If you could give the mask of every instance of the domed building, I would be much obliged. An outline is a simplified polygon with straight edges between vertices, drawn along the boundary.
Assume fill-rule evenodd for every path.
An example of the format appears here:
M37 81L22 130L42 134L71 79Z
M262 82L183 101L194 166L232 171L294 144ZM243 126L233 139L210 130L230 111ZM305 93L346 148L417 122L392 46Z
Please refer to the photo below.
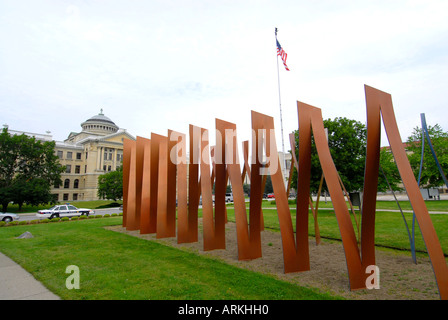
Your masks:
M61 201L97 200L98 181L98 177L103 174L115 170L122 164L123 154L123 140L128 139L135 140L135 138L124 129L119 128L111 119L104 115L102 108L99 114L92 116L81 124L82 132L71 132L67 138L62 142L56 141L56 152L62 165L66 166L66 171L61 175L62 185L53 187L52 192L56 200Z

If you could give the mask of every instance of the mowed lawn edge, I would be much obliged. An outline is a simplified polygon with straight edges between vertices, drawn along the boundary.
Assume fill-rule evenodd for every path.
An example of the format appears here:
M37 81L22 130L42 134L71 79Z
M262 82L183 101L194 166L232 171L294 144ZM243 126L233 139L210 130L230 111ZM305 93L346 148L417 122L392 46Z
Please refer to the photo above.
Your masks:
M208 257L170 247L159 243L138 238L105 229L104 226L121 225L122 217L107 218L7 227L0 228L0 251L18 263L49 289L63 299L70 300L247 300L313 300L340 299L340 297L318 292L317 289L305 288L282 281L270 276L239 268ZM66 272L66 268L71 265L78 266L80 274L80 289L67 290L66 279L71 275ZM15 239L21 234L27 231L31 232L35 238L27 239Z

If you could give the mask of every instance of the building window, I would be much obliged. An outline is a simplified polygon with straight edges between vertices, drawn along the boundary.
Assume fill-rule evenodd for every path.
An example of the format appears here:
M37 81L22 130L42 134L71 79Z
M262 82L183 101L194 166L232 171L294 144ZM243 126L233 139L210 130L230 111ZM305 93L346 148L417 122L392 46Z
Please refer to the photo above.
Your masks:
M104 172L105 170L106 172L107 167L105 164L103 167Z
M71 165L66 165L66 169L65 173L71 173Z
M76 158L77 160L81 160L82 154L81 153L77 153L76 156Z
M63 151L59 150L58 149L57 154L58 158L61 159L63 158Z
M81 166L77 165L75 167L75 172L76 174L80 174L80 167Z
M74 187L76 190L79 186L79 181L80 180L76 179L74 181Z
M64 188L69 188L70 186L70 180L69 179L65 179L64 184Z
M76 193L73 194L73 199L74 201L78 200L78 194Z
M74 153L70 152L67 152L67 159L72 159L72 154Z
M69 194L65 193L63 195L63 200L66 201L68 200Z

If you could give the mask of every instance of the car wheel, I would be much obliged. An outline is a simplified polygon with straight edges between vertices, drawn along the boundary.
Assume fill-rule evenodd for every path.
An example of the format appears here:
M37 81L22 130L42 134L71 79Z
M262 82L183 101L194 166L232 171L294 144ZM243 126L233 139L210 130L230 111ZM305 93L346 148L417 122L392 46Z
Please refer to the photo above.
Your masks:
M7 223L8 223L12 221L13 219L10 217L6 217L2 220Z
M50 219L57 218L60 216L57 214L52 214L50 218Z

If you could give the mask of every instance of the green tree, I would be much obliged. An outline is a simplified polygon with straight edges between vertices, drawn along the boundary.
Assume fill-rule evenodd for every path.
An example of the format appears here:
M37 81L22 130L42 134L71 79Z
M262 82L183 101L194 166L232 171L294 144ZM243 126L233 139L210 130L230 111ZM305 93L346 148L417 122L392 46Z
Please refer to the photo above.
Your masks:
M64 167L60 165L54 149L55 145L55 141L40 141L33 137L29 137L25 135L10 135L5 127L0 135L0 196L3 211L6 211L9 203L13 202L19 205L20 210L24 203L35 205L52 202L53 198L51 194L51 189L52 185L61 184L60 174L64 171Z
M402 189L399 185L401 181L401 178L393 156L393 155L388 148L381 148L380 153L380 165L378 181L378 192L383 192L390 191L389 184L393 191L398 191Z
M123 166L119 166L116 171L112 171L108 173L102 175L98 177L98 197L102 199L110 199L116 201L123 197Z
M269 174L266 178L266 182L264 192L265 193L267 194L272 193L274 192L272 182L271 177Z
M445 175L448 173L448 133L443 131L440 125L436 124L435 126L428 126L428 131L435 153ZM442 186L444 182L433 157L427 140L425 140L424 157L420 185L427 187L437 187ZM422 137L421 128L416 127L411 135L407 140L407 144L408 158L414 173L416 180L418 180L418 175L420 167L422 146Z

